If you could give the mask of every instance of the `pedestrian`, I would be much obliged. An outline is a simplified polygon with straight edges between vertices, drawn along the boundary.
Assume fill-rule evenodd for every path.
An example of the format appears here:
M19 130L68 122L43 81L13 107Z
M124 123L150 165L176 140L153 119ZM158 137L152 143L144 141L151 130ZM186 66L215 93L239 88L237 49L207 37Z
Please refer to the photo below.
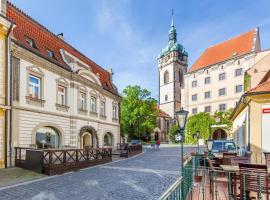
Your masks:
M159 151L160 141L158 140L160 139L156 140L156 150Z

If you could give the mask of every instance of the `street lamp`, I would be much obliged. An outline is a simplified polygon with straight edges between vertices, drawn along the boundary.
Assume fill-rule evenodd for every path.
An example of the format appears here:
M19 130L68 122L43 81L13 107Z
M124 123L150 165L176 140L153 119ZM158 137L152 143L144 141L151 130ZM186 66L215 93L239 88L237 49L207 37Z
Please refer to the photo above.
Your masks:
M181 175L183 178L184 174L184 156L183 149L184 137L185 139L184 134L184 132L186 125L188 114L190 112L183 110L183 108L180 109L180 110L176 112L176 118L178 126L180 133L181 139L180 143L181 141ZM181 197L182 197L181 199L183 199L183 192L183 187L181 187L181 195L182 193Z

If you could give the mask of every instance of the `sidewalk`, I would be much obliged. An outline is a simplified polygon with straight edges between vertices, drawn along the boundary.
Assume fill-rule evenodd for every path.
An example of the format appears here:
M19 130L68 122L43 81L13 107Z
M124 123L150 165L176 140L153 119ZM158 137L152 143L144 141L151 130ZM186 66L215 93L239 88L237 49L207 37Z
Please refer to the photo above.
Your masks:
M13 168L0 169L0 188L2 187L11 185L23 182L41 178L47 176L42 174L20 168L15 167Z
M182 144L161 144L160 147L165 148L172 148L179 147L180 149L181 145ZM197 145L188 145L184 144L184 147L193 147L194 148L195 147L196 149ZM151 147L150 143L149 145L143 145L144 148L151 148ZM206 148L206 145L201 145L198 147L202 148Z

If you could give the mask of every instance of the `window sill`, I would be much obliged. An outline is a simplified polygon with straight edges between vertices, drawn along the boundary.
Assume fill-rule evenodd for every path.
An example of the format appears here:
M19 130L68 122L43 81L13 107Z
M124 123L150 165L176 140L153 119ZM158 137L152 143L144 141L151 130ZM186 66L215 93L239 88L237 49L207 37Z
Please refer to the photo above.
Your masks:
M26 100L27 104L31 104L31 105L43 107L46 101L42 99L34 98L30 96L26 96Z
M87 110L85 109L80 109L79 107L78 112L78 113L83 115L87 115Z
M90 111L90 116L93 117L98 117L98 113Z
M60 111L68 112L69 108L70 107L66 105L56 104L55 105L57 110Z
M100 113L100 119L105 120L106 120L107 116L105 115L101 115Z

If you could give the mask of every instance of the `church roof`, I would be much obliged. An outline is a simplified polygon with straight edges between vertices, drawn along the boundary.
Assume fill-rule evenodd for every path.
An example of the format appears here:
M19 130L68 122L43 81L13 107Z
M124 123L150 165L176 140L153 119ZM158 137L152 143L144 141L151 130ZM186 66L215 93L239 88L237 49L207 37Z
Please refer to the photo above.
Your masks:
M71 71L70 67L65 63L60 53L60 48L66 51L75 57L79 59L91 67L93 73L99 74L100 79L103 89L104 89L118 96L118 93L110 78L110 73L97 64L89 58L76 49L43 26L19 9L9 2L7 2L7 10L6 17L16 25L13 31L13 35L17 44L42 57L46 59L67 70ZM35 44L35 48L29 45L25 39L29 38L33 40ZM53 57L49 57L47 51L49 50L53 52ZM89 44L90 49L92 44Z
M258 32L257 28L249 31L238 36L232 38L228 40L213 46L206 49L201 56L200 56L189 70L189 72L191 72L199 70L218 63L231 59L234 56L241 56L249 53L255 51L256 36Z

